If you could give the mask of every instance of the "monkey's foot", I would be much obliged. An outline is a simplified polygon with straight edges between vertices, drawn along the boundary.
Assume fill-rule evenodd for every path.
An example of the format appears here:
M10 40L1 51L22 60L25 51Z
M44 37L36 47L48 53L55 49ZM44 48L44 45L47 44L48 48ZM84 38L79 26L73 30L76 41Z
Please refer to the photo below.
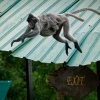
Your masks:
M11 47L12 47L14 42L16 41L14 39L11 43Z
M22 43L23 43L25 38L22 38Z
M72 49L71 48L68 44L69 43L65 43L65 49L67 56L68 54L68 49Z
M82 51L80 47L79 46L78 42L74 42L74 45L77 50L81 53L82 53Z

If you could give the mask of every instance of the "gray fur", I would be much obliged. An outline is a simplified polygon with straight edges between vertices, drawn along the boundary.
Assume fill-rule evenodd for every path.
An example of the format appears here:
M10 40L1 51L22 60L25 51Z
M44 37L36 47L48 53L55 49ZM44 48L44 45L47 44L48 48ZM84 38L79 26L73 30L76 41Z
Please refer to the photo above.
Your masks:
M72 12L72 14L74 14L84 11L88 11L86 10L91 11L99 15L100 15L100 12L94 9L90 8L82 8L84 9L80 9L76 11Z
M99 15L100 15L100 12L99 12L96 10L89 8L84 8L73 12L70 14L71 13L57 14L59 15L50 13L48 14L42 14L37 17L36 17L31 14L30 13L27 20L29 24L24 34L23 34L17 39L12 41L11 46L12 46L14 42L18 42L20 41L24 42L25 37L26 38L29 38L35 36L39 34L42 36L51 36L52 34L53 38L54 38L58 41L66 44L66 42L69 49L70 47L68 45L67 38L70 42L71 41L75 44L75 48L77 48L77 46L78 46L78 50L81 52L82 52L78 45L78 44L76 39L74 39L74 37L70 35L69 30L70 29L69 26L69 21L67 17L68 16L74 17L76 19L80 21L84 21L83 19L75 15L74 14L84 11L88 10L94 12ZM63 28L64 37L67 39L64 39L61 37L59 35L62 28Z

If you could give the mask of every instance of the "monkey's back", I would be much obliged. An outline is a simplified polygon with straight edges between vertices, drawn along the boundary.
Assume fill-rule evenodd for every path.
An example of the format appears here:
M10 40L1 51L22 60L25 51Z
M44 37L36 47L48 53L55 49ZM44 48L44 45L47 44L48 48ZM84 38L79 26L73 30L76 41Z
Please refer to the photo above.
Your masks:
M38 17L39 18L39 22L41 23L41 30L40 35L45 36L47 36L54 35L59 28L59 23L55 17L53 16L55 15L49 14L43 14Z

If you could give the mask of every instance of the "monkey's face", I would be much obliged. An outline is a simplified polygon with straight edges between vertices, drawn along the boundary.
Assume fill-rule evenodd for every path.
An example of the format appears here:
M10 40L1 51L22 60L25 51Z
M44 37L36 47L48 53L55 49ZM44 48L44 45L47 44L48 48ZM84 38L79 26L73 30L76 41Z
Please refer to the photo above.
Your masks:
M33 30L35 27L35 25L38 20L34 15L30 14L29 15L27 19L27 20L29 24L32 28Z

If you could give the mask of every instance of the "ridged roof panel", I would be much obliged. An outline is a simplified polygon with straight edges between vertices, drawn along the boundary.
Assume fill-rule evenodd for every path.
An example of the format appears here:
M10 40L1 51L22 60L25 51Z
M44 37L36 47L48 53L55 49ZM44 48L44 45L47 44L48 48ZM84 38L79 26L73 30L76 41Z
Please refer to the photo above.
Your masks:
M100 11L100 0L53 0L17 0L19 1L2 16L0 18L0 50L5 51L10 51L14 52L12 54L13 56L22 58L25 57L32 60L37 61L48 63L54 62L55 63L62 63L65 61L71 66L75 66L88 64L95 61L100 60L100 45L99 47L100 39L100 28L99 30L100 24L100 16L99 16L94 13L88 11L77 14L79 16L84 19L85 19L85 22L84 23L77 20L71 17L69 17L69 19L71 26L71 32L73 36L77 39L81 47L83 52L82 54L77 51L74 47L73 43L72 42L68 42L72 49L70 51L69 49L69 53L68 57L65 53L65 49L64 44L58 42L51 37L53 36L47 37L43 37L39 35L35 37L30 39L26 39L24 43L19 42L14 44L12 48L11 46L11 42L18 37L24 32L27 25L27 24L26 20L29 13L31 13L37 16L42 13L57 13L55 14L62 13L71 12L76 10L79 9L88 7L96 9L99 11ZM1 9L1 5L0 7Z

